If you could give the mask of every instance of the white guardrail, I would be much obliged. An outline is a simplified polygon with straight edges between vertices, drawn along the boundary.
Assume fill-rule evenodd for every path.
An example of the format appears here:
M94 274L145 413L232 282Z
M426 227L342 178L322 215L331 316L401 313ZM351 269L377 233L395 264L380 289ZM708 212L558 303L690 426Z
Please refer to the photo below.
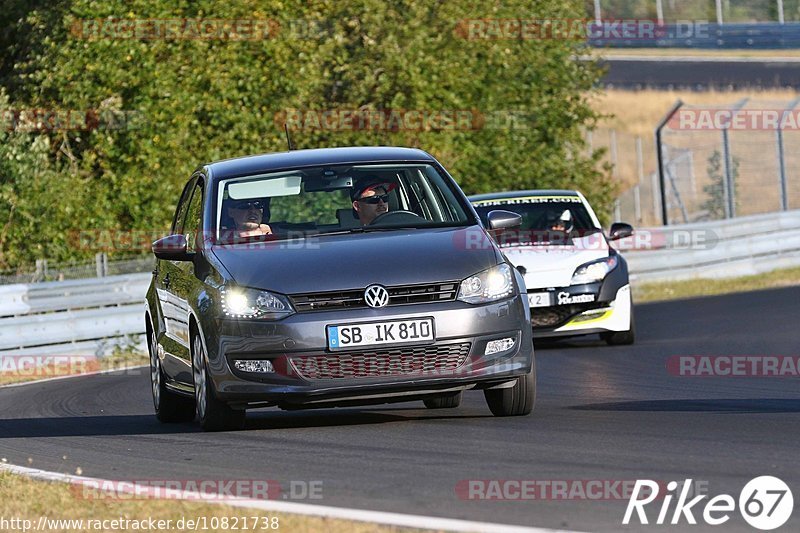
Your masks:
M633 282L670 281L705 278L723 278L757 274L781 268L800 266L800 210L742 217L720 221L704 222L656 228L639 228L633 237L623 240L618 247L626 258ZM654 249L644 249L651 244Z
M0 286L0 355L85 355L104 356L110 354L117 347L135 348L144 352L144 297L152 274L142 273L89 279Z
M81 280L0 286L0 355L108 355L118 346L135 346L144 353L144 296L152 274L142 273ZM760 273L775 269L800 265L800 210L717 221L656 228L640 228L635 235L618 243L629 264L632 282L665 281L698 278L718 278Z

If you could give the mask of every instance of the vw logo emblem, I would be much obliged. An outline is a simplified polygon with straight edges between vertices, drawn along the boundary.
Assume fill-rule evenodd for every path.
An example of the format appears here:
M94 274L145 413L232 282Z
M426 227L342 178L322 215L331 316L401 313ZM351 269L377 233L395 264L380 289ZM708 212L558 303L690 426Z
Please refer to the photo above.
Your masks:
M373 308L378 308L385 307L389 302L389 295L387 290L382 285L372 285L367 287L364 294L364 298L367 305Z

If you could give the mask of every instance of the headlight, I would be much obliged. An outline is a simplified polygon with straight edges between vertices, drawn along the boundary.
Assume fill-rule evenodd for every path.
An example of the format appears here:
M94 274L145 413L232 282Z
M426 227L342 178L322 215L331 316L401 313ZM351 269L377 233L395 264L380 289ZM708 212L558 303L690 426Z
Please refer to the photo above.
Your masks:
M279 319L293 314L294 310L286 297L272 292L238 287L227 287L222 290L222 308L226 316L236 318Z
M510 296L514 291L513 277L510 266L504 263L474 275L462 281L460 286L458 299L465 302L473 304L490 302Z
M587 263L578 267L573 274L571 281L571 285L575 285L591 283L603 280L607 274L617 266L618 260L616 256L610 256L605 258Z

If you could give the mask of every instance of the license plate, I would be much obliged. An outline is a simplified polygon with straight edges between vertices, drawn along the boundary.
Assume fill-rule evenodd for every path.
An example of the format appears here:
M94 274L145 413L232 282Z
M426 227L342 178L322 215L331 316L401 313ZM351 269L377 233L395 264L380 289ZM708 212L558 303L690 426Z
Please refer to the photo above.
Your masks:
M417 319L364 323L349 325L332 325L327 327L328 348L334 350L373 346L388 344L403 344L435 341L434 328L434 320L430 318Z
M550 293L546 292L540 292L536 293L528 293L529 306L533 308L538 307L546 307L551 306L551 297Z

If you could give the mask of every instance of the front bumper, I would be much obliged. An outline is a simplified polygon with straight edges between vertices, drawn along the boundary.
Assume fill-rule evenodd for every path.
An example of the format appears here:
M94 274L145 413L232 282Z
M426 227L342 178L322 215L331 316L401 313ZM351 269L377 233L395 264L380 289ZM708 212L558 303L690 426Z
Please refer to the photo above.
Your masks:
M532 316L532 328L534 338L542 338L608 332L626 331L630 329L632 306L630 285L626 284L618 289L611 301L604 301L595 299L591 302L585 302L531 310Z
M277 405L287 408L403 401L447 391L500 386L531 371L533 348L527 299L517 296L500 302L476 306L457 301L392 306L381 309L360 309L298 313L277 322L234 320L218 320L213 329L219 331L219 336L204 335L209 359L209 371L219 398L235 406ZM424 345L392 345L333 352L327 349L326 326L407 319L431 316L435 325L435 342ZM234 369L233 361L239 359L269 359L275 368L275 373L255 374ZM484 355L487 342L510 337L516 340L512 348L490 355ZM318 369L334 366L335 372L323 372ZM451 346L460 346L459 351L454 351Z

